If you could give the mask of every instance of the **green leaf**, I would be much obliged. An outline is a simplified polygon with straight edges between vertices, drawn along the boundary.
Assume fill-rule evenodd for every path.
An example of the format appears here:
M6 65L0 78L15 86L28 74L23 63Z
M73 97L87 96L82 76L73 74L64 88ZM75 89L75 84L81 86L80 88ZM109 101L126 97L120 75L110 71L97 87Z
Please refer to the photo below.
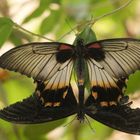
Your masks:
M126 93L128 94L132 93L132 95L135 91L139 91L140 89L140 81L139 83L140 79L140 71L138 71L133 74L129 76L129 81L128 79Z
M55 28L56 24L59 24L60 18L59 18L61 13L59 13L61 12L57 10L55 11L52 10L50 15L48 17L44 19L40 26L40 33L43 34L47 33L51 31Z
M10 18L1 17L0 20L0 46L2 46L7 39L11 33L13 29L13 24L12 20L8 19Z
M79 34L79 38L80 36L83 40L84 39L85 42L83 43L87 44L91 42L93 42L97 40L96 37L95 32L90 28L92 27L86 26L83 31Z
M24 129L24 134L28 139L33 140L37 139L38 140L45 140L45 138L43 139L44 136L49 133L49 132L57 127L58 127L64 123L66 119L63 119L55 121L42 124L30 125L26 126L25 131Z
M11 78L8 80L4 82L3 87L5 90L5 92L8 96L7 100L8 104L8 105L16 102L19 101L24 100L22 99L26 98L32 94L34 90L34 86L30 79L25 76L12 72L11 74Z
M84 40L84 44L89 44L87 43L93 42L97 40L96 37L96 36L92 29L88 26L87 26L82 30L84 31L80 32L80 35L79 33L74 42L74 44L75 44L78 38L79 39L80 38Z
M24 41L28 42L31 42L32 40L32 36L31 36L28 34L18 29L14 29L9 38L10 41L16 46L18 46L24 43L26 42Z

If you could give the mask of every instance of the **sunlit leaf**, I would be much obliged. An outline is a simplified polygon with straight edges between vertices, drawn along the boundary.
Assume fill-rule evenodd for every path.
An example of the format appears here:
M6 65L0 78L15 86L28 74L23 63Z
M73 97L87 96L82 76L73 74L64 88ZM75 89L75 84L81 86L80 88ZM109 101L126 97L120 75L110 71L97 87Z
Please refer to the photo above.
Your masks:
M53 30L57 24L59 24L60 11L55 10L57 11L52 11L50 15L46 18L45 18L41 24L40 29L41 34L44 34L49 32Z
M21 45L21 44L25 44L27 41L27 43L31 41L32 40L32 36L29 36L31 35L24 33L26 32L22 32L21 30L14 29L12 33L10 34L9 39L15 46L15 47Z
M13 28L13 22L8 18L1 17L0 20L0 46L2 46L7 39L11 33Z
M30 125L26 126L25 131L24 129L24 133L27 138L31 140L35 140L35 139L39 140L43 140L43 136L44 138L46 134L47 135L49 132L57 127L58 127L64 123L66 119L61 119L61 120L50 122L42 124L34 125Z
M135 74L129 76L129 81L128 79L127 86L126 93L131 93L131 94L135 92L136 91L140 90L140 81L139 83L140 79L140 72L136 72Z
M3 87L4 88L6 93L7 93L8 99L7 97L8 104L11 104L16 102L19 101L24 100L22 99L26 98L32 94L34 89L33 84L31 81L32 80L24 76L18 75L20 74L15 75L14 71L13 74L12 74L10 79L4 82Z

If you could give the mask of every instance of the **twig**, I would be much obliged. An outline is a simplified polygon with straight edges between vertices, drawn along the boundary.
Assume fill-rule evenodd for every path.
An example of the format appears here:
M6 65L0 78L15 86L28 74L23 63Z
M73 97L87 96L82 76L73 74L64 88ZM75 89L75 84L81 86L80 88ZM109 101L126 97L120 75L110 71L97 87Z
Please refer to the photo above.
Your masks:
M93 24L97 21L107 16L109 16L113 14L114 13L115 13L128 6L133 0L128 0L125 4L114 10L110 12L100 16L94 19L94 21L90 21L88 24L88 25Z
M92 25L99 20L107 16L111 15L116 12L117 12L126 7L134 0L128 0L125 4L114 10L110 12L98 17L93 20L87 21L85 24L85 22L78 25L72 28L71 29L70 31L66 33L57 40L60 40L65 36L69 34L74 30L75 30L80 26L86 25L84 26L88 25Z
M86 22L76 25L78 26L76 26L70 29L72 30L69 31L58 39L58 41L62 39L63 38L65 38L63 37L69 34L73 31L76 30L79 26L83 26L86 25L84 26L91 25L92 25L99 20L107 16L111 15L116 12L117 12L126 7L134 0L128 0L125 4L114 10L110 12L98 17L93 20L88 21L85 23ZM15 26L16 27L24 31L25 32L29 33L27 34L32 34L33 36L37 36L37 37L45 39L46 40L53 41L55 41L51 39L38 34L33 33L26 29L17 24L18 23L13 22L13 23Z
M31 32L28 30L24 28L17 24L18 23L13 22L13 23L15 26L16 27L24 31L24 32L28 32L27 33L32 35L35 36L36 36L43 39L51 41L55 41L51 39L38 34L36 34L32 32Z

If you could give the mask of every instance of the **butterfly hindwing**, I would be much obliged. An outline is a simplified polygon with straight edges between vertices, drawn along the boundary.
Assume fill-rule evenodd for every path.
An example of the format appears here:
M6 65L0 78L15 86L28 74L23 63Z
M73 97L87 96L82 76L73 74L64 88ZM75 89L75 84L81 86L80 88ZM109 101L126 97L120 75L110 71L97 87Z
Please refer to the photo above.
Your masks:
M7 107L2 110L0 110L0 118L10 122L28 124L34 124L52 121L64 118L74 114L77 112L76 104L77 104L75 99L71 88L68 89L68 93L64 99L63 93L64 95L63 90L57 91L49 91L43 92L43 88L42 83L38 82L38 86L34 94L31 96L27 98L22 101L15 103ZM39 93L40 91L40 95Z
M92 118L108 126L123 132L140 135L140 109L131 109L130 107L126 106L116 106L104 107L94 106L92 107L96 108L96 113L94 110L94 112L90 110L86 111L86 114L90 116Z
M92 93L88 98L85 103L85 114L86 114L97 121L106 125L117 130L128 133L132 134L136 134L140 135L140 110L139 108L133 109L130 107L131 103L130 101L129 103L129 97L122 94L120 94L118 90L114 88L108 89L107 89L99 87L94 89L97 90L96 100L95 98L95 94L93 97ZM118 95L122 95L121 96L120 100L118 100Z

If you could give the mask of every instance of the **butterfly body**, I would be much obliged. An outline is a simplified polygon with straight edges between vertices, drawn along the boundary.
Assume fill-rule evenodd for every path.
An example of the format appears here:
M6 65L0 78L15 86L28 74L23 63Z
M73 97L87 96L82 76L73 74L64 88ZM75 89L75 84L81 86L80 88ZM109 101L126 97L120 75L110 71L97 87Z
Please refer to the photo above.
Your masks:
M112 39L102 40L85 44L82 39L78 39L74 45L64 43L54 42L32 43L23 45L15 48L9 51L0 57L0 67L10 70L19 72L34 79L37 85L36 89L32 96L25 99L21 102L18 102L7 107L0 111L0 118L4 119L11 122L28 124L33 123L33 124L46 122L56 120L67 117L74 114L77 114L77 120L83 121L86 115L104 124L121 131L134 134L140 134L140 109L134 109L130 108L128 100L124 94L123 89L126 86L125 81L129 75L140 69L140 41L135 39L126 39L122 38L120 39Z

